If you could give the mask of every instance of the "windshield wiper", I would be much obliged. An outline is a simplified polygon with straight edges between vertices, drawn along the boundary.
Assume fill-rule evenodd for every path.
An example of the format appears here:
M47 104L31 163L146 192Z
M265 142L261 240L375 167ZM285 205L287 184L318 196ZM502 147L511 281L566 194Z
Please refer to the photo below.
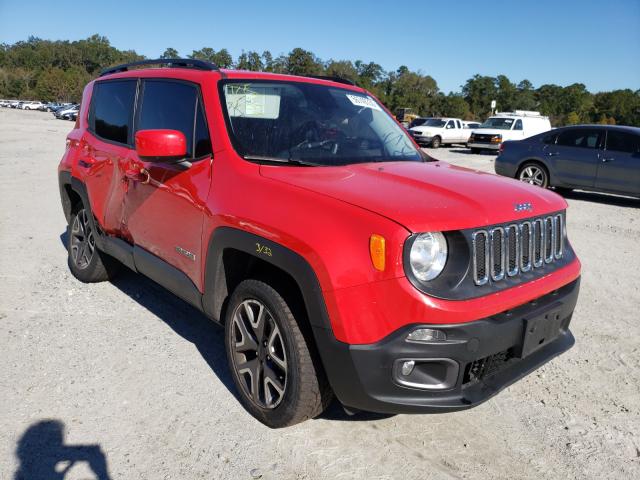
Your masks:
M303 166L307 166L316 167L321 165L319 164L291 158L290 159L274 157L266 156L250 155L246 155L243 157L247 160L251 160L255 161L273 163L290 164Z

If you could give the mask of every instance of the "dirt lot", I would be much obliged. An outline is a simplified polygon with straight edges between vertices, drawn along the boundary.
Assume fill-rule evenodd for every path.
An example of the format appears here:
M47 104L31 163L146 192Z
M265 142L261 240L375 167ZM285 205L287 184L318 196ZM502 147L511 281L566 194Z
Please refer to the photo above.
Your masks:
M246 413L235 399L224 357L222 333L195 310L146 279L127 271L112 283L82 285L69 274L61 236L65 230L55 172L71 122L54 120L50 114L4 109L0 111L0 248L4 252L0 259L0 479L10 479L20 467L28 478L57 478L53 472L68 469L65 479L95 478L154 479L244 478L285 479L350 478L389 479L640 478L640 202L601 195L576 193L569 197L568 233L583 263L582 290L572 326L577 342L573 349L480 407L462 413L427 416L346 416L336 404L322 417L285 430L269 430ZM470 155L460 148L431 151L437 158L492 172L493 155Z

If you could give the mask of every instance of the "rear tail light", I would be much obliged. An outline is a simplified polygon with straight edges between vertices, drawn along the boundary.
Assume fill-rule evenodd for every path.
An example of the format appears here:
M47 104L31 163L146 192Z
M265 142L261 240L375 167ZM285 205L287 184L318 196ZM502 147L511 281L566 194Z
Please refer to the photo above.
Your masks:
M498 155L502 154L504 150L504 143L499 144Z

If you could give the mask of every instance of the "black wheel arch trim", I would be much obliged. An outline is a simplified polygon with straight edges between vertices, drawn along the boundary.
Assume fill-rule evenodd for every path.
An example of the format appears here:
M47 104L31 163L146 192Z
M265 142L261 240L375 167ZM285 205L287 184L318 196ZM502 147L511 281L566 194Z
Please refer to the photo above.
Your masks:
M209 241L205 266L205 275L203 305L205 313L215 319L220 319L224 301L230 293L227 288L223 260L223 254L226 249L234 249L255 257L266 262L290 275L298 286L301 292L309 321L312 326L331 329L330 323L324 299L316 273L308 262L302 256L290 249L276 242L255 234L231 227L218 227L213 233ZM258 247L263 247L263 252L267 250L270 254L257 254Z

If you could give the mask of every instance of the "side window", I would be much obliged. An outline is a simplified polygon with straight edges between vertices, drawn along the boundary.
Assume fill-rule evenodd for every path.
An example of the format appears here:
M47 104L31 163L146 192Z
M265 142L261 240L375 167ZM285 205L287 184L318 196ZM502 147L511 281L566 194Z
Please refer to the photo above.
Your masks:
M449 129L455 128L454 123L451 119L446 125L446 128Z
M513 130L523 130L523 123L521 119L518 119L515 123Z
M129 145L133 119L133 109L135 101L136 87L137 82L133 80L126 81L114 81L96 82L93 89L90 122L90 128L95 134L103 139Z
M584 129L572 129L562 132L558 135L557 144L563 146L594 149L598 147L600 143L601 131L594 129Z
M198 115L198 91L195 85L186 83L163 80L145 80L144 85L140 110L138 115L137 130L157 129L168 129L181 131L185 135L187 144L187 158L194 158L194 153L199 144L201 152L208 148L210 152L210 146L207 147L208 133L203 114ZM194 137L194 130L198 133Z
M607 135L607 142L606 149L609 151L614 151L630 153L636 153L640 152L640 136L625 132L614 130L608 130Z
M552 133L552 134L545 135L542 140L544 144L555 144L557 135L556 133Z

